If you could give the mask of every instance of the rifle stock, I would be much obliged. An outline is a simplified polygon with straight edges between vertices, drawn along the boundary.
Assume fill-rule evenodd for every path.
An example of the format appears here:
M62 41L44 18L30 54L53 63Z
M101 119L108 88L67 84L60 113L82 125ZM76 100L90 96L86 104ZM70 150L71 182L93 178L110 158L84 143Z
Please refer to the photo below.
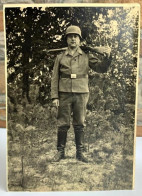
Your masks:
M47 50L47 53L54 52L59 52L64 51L68 48L67 47L63 48L51 49Z

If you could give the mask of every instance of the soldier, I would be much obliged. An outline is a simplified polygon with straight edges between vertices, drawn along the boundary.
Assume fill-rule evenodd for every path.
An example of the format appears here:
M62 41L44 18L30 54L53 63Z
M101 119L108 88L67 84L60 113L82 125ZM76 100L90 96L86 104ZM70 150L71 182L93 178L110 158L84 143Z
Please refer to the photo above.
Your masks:
M83 141L85 121L86 112L86 108L89 96L88 79L88 75L89 67L95 71L101 73L106 72L109 65L108 60L110 55L110 51L111 51L109 47L105 47L95 48L97 52L104 54L106 57L101 60L97 57L92 54L87 54L81 50L80 46L81 32L80 27L71 25L66 30L66 38L68 47L66 51L57 56L54 65L52 78L51 85L51 97L53 101L54 106L58 107L58 112L57 123L58 127L57 140L57 148L58 152L54 160L59 161L65 158L65 154L64 150L66 144L67 132L70 127L71 112L73 115L73 121L72 123L74 128L76 148L76 158L80 161L84 162L88 162L87 158L83 154Z

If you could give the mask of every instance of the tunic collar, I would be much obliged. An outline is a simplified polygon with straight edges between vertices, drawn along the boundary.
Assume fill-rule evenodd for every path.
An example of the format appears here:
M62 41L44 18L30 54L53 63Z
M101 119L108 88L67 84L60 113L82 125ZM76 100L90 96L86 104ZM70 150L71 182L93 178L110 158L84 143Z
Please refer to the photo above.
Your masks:
M79 46L73 56L75 56L79 54L83 55L82 54L82 51L80 47ZM72 56L70 53L69 49L67 48L66 52L65 50L65 55L71 55Z

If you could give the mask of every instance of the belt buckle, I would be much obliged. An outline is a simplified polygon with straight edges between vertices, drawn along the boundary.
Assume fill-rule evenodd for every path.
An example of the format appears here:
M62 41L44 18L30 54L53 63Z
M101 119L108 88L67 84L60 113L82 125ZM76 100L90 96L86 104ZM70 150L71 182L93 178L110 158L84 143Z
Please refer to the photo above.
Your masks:
M71 78L73 79L76 78L76 74L71 74Z

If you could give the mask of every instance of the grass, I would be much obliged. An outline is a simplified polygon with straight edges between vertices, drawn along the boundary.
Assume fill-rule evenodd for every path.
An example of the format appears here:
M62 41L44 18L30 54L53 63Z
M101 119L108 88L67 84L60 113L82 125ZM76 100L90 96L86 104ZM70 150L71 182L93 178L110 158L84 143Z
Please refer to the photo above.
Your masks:
M30 119L23 122L23 118L17 117L17 113L13 114L9 120L8 143L8 186L10 191L83 191L106 190L114 190L132 189L133 175L133 130L120 124L120 132L117 132L111 129L103 129L103 123L98 127L90 129L91 125L86 128L85 141L86 151L84 152L85 156L89 159L89 163L85 163L78 161L75 157L76 149L74 139L74 132L72 126L68 132L66 151L66 159L56 163L52 161L56 152L56 134L57 136L56 120L52 115L51 118L47 110L40 108L41 113L29 112L26 113L26 108L22 113ZM12 120L17 118L21 119L17 122Z

